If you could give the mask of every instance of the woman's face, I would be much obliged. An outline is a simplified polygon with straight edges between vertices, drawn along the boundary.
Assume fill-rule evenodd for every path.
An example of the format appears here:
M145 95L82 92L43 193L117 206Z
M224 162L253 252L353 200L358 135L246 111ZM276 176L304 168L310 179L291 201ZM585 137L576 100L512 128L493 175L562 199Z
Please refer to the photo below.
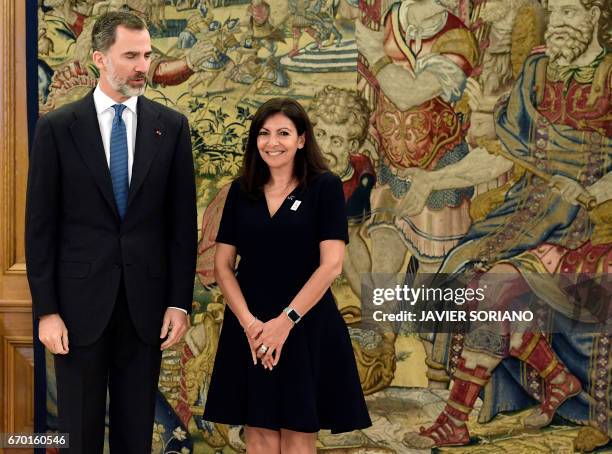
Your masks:
M257 141L257 145L260 155L266 164L272 169L280 169L285 168L293 170L293 162L298 148L303 148L305 141L304 135L299 135L294 124L288 117L281 113L277 113L267 118L264 123L258 134Z

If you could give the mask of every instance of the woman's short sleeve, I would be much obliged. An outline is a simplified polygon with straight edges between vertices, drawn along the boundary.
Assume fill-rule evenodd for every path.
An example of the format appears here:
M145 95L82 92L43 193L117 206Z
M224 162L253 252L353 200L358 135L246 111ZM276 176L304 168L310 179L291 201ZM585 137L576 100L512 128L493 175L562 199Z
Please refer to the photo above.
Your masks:
M237 246L238 244L238 226L236 209L237 211L237 199L239 188L239 182L233 181L229 189L223 210L218 232L216 238L216 242Z
M330 173L325 173L319 177L319 185L317 223L317 230L316 235L319 242L332 239L342 240L346 243L349 243L348 232L348 227L344 194L341 179L334 174Z

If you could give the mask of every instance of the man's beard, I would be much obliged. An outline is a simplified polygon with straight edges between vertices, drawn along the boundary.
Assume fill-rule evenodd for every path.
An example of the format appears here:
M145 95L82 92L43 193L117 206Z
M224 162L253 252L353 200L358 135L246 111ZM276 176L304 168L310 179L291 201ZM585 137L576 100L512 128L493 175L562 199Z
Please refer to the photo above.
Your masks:
M555 62L562 58L566 60L569 65L585 52L593 38L594 26L591 22L587 22L576 28L567 24L557 27L550 27L546 32L545 36L547 47L547 55ZM557 34L567 35L565 41L560 45L554 44L552 37Z
M144 94L146 87L146 80L142 87L132 87L129 83L129 79L123 79L117 75L111 62L109 57L106 63L107 69L107 77L110 84L113 89L118 92L127 97L140 96ZM144 77L144 73L138 73L133 77L138 78Z

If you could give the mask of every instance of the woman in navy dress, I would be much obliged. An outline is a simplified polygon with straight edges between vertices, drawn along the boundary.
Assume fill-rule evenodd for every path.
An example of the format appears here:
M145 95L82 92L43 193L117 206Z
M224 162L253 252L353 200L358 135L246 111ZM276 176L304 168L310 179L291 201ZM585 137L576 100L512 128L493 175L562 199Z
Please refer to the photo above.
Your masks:
M331 283L341 272L345 246L348 241L347 222L341 179L329 171L315 140L311 123L301 105L292 99L272 99L261 106L252 120L241 175L231 184L218 232L215 260L215 276L227 304L203 419L220 423L245 426L248 453L315 453L316 434L321 429L329 429L335 434L369 427L371 423L361 388L348 332L329 288ZM237 255L240 259L236 271Z

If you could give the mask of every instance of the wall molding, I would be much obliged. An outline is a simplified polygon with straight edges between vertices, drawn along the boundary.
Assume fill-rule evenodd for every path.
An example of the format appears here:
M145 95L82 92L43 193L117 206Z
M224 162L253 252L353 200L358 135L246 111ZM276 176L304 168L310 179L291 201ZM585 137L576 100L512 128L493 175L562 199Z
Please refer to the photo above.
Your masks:
M2 259L3 272L10 271L14 263L14 225L13 220L14 180L15 124L14 108L15 102L15 58L14 54L15 26L15 2L0 2L0 19L1 23L0 48L1 92L0 124L2 128L1 141L0 168L2 172L1 182L2 186L1 218L11 222L3 222L2 235L3 250Z
M1 225L2 253L0 258L3 274L10 274L24 275L26 271L23 247L24 240L23 227L24 220L19 218L24 209L25 195L21 189L25 187L27 177L23 171L27 166L27 110L25 70L25 2L3 1L0 5L0 164L0 216L3 221ZM24 23L20 23L22 18Z
M12 312L25 313L31 313L31 300L16 300L0 299L0 313Z
M34 358L32 328L31 299L26 276L24 243L25 195L27 182L28 152L27 98L26 71L26 1L0 1L0 220L0 333L0 432L32 432L34 419Z
M33 391L27 392L28 389L33 387L33 375L34 365L32 336L3 336L2 343L2 362L3 402L4 424L1 432L16 432L23 429L22 424L23 419L33 419ZM21 408L25 409L25 415L20 412ZM22 392L25 385L26 393Z

